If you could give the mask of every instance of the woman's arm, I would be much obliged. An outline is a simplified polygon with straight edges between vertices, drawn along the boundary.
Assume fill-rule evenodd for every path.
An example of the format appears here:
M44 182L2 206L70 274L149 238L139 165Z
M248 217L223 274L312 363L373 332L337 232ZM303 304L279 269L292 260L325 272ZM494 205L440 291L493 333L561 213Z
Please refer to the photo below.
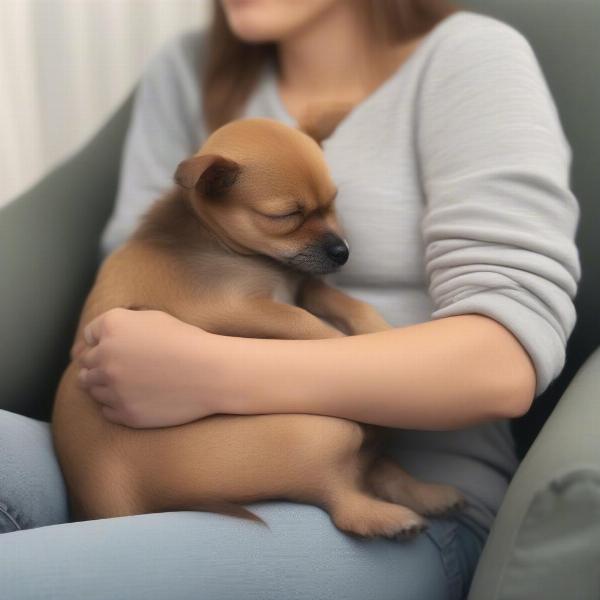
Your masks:
M280 413L308 413L334 416L391 427L432 430L461 428L495 418L520 416L529 409L535 390L535 373L528 355L512 334L496 321L480 315L462 315L366 335L320 340L270 340L227 338L222 340L220 361L228 362L230 388L219 405L223 412L241 414Z
M532 49L522 34L497 20L477 17L471 25L444 38L431 58L421 80L415 137L425 201L422 227L428 288L434 307L432 318L437 319L476 313L487 316L501 324L517 338L532 360L536 374L536 397L544 391L564 366L566 342L575 324L574 298L580 276L580 265L574 238L579 216L578 203L569 188L570 147L563 133L557 110Z
M102 406L103 414L111 420L134 427L174 426L213 414L311 413L341 417L386 426L422 429L454 429L495 418L524 414L532 401L536 378L528 355L512 334L494 320L478 315L458 316L372 334L320 340L279 340L231 337L212 334L181 322L162 312L113 309L93 320L85 329L86 342L92 347L75 349L82 367L80 382Z

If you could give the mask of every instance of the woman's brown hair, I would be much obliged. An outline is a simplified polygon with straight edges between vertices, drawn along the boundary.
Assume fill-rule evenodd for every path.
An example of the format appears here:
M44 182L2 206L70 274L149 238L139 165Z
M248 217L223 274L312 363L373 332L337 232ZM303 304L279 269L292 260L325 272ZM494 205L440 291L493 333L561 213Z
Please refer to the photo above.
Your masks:
M258 79L264 64L276 55L276 45L271 43L253 44L245 42L236 37L229 27L220 0L214 0L213 22L209 33L207 53L203 69L202 84L204 114L207 127L211 131L239 116ZM447 0L357 0L363 4L365 15L374 34L378 39L397 40L406 40L425 34L444 18L458 9Z

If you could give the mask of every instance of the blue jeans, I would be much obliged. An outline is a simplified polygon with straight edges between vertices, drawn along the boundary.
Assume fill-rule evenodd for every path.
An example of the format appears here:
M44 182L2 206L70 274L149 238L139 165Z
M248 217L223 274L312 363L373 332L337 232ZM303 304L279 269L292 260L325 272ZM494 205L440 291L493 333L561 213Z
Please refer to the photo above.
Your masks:
M433 519L427 532L412 541L359 540L337 531L324 511L313 506L285 502L264 502L248 505L269 524L269 529L230 517L200 512L161 513L74 523L69 523L65 487L53 453L49 424L0 410L0 534L0 588L5 599L107 600L201 599L212 600L458 600L465 597L487 533L455 519Z

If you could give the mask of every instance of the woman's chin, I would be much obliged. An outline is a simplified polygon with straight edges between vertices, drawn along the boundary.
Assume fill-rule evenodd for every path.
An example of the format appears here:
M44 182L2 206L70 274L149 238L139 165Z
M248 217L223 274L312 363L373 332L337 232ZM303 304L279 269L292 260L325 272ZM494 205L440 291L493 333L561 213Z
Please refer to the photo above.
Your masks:
M249 22L241 23L232 22L230 26L235 36L242 41L251 44L272 43L276 43L282 40L285 36L286 32L282 32L281 28L271 27L267 27L264 22L258 23Z

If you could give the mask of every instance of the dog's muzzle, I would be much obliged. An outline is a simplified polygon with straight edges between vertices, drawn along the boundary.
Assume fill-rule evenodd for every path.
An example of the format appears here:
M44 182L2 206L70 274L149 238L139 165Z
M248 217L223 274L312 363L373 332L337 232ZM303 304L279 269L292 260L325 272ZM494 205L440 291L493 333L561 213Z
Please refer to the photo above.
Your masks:
M288 259L287 263L298 270L312 274L325 274L333 272L346 263L349 257L349 248L347 242L338 236L332 233L328 233L318 241L306 247L300 252L294 256Z

